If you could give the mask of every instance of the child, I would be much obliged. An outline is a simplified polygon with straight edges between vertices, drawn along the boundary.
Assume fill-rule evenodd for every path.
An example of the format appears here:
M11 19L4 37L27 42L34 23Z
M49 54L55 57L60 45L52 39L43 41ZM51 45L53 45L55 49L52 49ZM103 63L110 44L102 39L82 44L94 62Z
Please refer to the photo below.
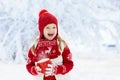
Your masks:
M72 55L66 43L58 34L58 23L56 17L47 11L47 10L44 9L40 11L39 16L38 25L40 33L40 34L38 38L36 38L35 42L30 49L28 53L28 60L26 66L27 69L29 73L30 73L35 76L39 76L38 80L58 80L57 75L58 77L61 73L61 75L66 75L66 73L68 73L73 67ZM43 73L41 68L37 65L40 60L44 59L45 58L49 58L50 60L50 62L45 70L46 70L45 73ZM62 76L61 79L58 79L61 80L62 80Z

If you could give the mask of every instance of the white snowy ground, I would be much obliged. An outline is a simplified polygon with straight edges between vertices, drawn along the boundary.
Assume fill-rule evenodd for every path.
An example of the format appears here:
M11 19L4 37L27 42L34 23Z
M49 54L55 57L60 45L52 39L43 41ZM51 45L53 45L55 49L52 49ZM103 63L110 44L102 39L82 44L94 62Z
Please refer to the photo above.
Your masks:
M85 59L75 60L74 64L75 63L74 69L71 72L71 76L72 80L120 80L120 59L115 58L113 59L101 60L89 59ZM6 64L0 63L0 80L32 80L33 75L32 77L27 71L25 67L25 65L21 64L23 65L16 64L18 65L14 64Z

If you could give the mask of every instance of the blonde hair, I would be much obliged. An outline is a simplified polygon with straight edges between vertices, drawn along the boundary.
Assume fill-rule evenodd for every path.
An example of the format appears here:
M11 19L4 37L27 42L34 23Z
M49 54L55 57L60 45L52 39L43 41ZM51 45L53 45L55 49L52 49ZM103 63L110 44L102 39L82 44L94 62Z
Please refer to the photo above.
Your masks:
M60 37L60 35L58 35L58 46L61 53L62 53L65 47L66 47L66 43L65 40Z
M59 52L60 50L61 54L66 46L66 44L65 40L60 37L60 35L58 35L58 42ZM39 42L39 37L38 35L34 42L31 48L32 54L34 54L34 51L36 47L38 42Z

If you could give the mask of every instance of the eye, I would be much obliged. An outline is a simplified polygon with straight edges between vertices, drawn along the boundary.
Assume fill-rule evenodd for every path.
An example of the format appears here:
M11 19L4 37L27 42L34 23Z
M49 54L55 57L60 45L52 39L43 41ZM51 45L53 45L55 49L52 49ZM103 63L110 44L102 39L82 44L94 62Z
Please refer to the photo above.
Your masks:
M55 25L54 27L53 25L53 29L56 29Z
M51 29L48 27L46 27L46 29Z

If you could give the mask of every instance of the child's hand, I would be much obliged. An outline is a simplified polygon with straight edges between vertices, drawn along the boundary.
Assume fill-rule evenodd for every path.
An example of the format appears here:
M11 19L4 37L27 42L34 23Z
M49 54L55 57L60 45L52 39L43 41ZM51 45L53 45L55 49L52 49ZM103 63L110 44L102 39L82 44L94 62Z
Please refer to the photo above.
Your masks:
M48 67L46 69L46 76L53 75L54 75L55 68L54 67L52 64L48 64Z
M40 74L41 73L41 69L38 65L37 67L37 63L35 63L35 66L37 74Z

